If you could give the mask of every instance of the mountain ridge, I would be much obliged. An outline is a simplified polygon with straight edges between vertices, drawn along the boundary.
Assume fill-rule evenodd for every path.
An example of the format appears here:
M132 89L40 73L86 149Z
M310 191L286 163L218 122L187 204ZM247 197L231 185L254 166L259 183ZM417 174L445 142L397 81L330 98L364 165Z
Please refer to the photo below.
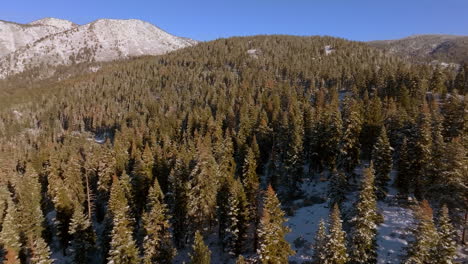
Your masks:
M20 24L5 22L3 28L15 27L16 31L10 29L10 34L0 39L0 49L3 43L8 43L0 54L0 78L5 78L11 75L36 67L66 65L85 62L98 62L109 61L137 56L150 55L159 55L182 48L198 44L195 40L174 36L152 24L138 19L129 19L125 20L115 19L99 19L83 25L79 25L67 20L52 18L45 18L26 24ZM21 28L36 28L41 29L39 33L27 35L24 40L16 45L12 45L21 33ZM0 33L2 28L0 23Z
M415 62L428 62L451 63L461 64L464 62L468 62L468 36L462 35L432 34L422 34L420 35L412 35L401 39L385 40L377 40L366 42L371 46L388 52L394 54L408 58Z

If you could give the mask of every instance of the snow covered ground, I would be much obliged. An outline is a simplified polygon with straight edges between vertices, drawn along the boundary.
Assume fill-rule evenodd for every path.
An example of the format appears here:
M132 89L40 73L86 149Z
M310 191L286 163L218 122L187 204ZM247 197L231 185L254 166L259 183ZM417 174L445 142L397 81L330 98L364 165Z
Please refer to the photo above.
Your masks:
M396 171L391 171L392 181L390 185L388 196L384 201L379 201L378 206L380 211L384 217L384 223L378 226L378 237L377 241L378 247L378 264L387 264L400 263L406 247L408 243L407 239L412 235L409 229L412 225L414 220L412 210L401 206L397 204L397 190L391 186L396 176Z
M299 200L294 203L298 206L304 205L295 211L294 216L288 218L287 226L292 230L286 237L286 238L291 245L292 249L296 251L296 255L292 256L289 260L298 263L302 263L307 261L311 261L313 251L311 248L313 244L315 234L321 219L327 220L329 212L328 203L326 199L328 187L327 186L328 182L317 179L308 180L303 183L302 188L307 198L304 200ZM306 205L308 204L307 200L318 201L322 200L322 202L310 205Z
M378 207L380 212L384 218L384 222L378 228L377 240L378 246L378 264L387 264L400 263L410 236L409 228L413 221L413 214L411 209L398 205L396 196L397 192L396 188L390 187L388 198L384 201L378 202ZM297 253L289 259L297 264L310 262L314 251L311 248L318 225L321 219L328 220L329 210L328 203L325 198L321 203L314 204L301 207L296 210L293 216L289 217L287 225L291 228L291 232L285 237ZM302 186L307 198L314 197L326 198L328 187L328 181L315 179L306 181ZM343 213L348 214L351 210L359 192L356 190L351 190L347 196L347 201L342 205L343 209ZM359 175L362 173L362 165L354 171ZM392 179L396 176L396 171L391 171ZM298 200L296 204L304 204L303 200Z

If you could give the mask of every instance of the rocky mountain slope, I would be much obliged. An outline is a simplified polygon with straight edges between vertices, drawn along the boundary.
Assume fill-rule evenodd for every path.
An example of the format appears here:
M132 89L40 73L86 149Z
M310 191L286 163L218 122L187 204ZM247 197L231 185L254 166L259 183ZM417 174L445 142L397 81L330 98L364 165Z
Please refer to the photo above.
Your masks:
M435 61L449 63L455 63L459 64L463 62L468 62L468 36L444 35L417 35L397 40L389 40L373 41L369 42L370 45L387 51L391 53L410 58L414 61L419 62L430 62Z
M77 25L69 21L51 18L47 18L39 20L26 24L21 24L4 21L0 21L0 57L4 56L38 40L45 37L71 29L77 26Z
M22 72L28 69L46 66L68 65L77 63L109 61L113 60L145 55L158 55L196 44L194 40L174 36L149 23L139 20L124 20L102 19L80 26L68 21L50 18L46 18L27 24L19 24L8 22L0 22L0 70L0 78L4 78L10 75Z

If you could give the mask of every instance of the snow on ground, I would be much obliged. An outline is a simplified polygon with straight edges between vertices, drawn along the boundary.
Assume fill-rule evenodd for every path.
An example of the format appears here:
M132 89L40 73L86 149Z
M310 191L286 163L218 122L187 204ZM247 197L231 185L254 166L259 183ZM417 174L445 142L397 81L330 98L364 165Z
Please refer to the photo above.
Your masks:
M411 237L411 233L409 229L413 223L414 219L412 209L398 205L397 195L398 191L392 186L396 175L396 171L392 171L391 174L392 181L390 183L389 192L387 198L383 201L378 201L378 207L384 218L384 223L378 226L378 235L377 239L378 249L378 264L386 264L399 263L401 262L401 258L405 253L405 248L408 244L408 238Z
M298 200L293 203L299 207L292 216L288 218L287 226L291 228L291 232L285 237L297 253L289 259L297 264L311 261L313 251L311 248L318 225L321 219L328 221L329 209L327 198L328 181L316 179L305 181L302 187L306 198L302 200ZM378 252L378 264L387 264L400 263L411 234L409 230L413 222L413 214L411 209L398 204L397 195L397 190L391 186L393 181L390 184L388 197L383 201L378 202L379 212L384 216L384 222L378 226L377 242L379 247ZM342 213L350 217L354 205L359 193L359 181L350 185L350 189L347 195L347 199L342 205ZM362 175L362 170L368 164L363 164L355 169L356 175ZM396 171L392 171L391 175L393 180L396 175ZM317 201L317 203L308 205L308 201Z
M328 55L335 51L333 47L329 45L326 45L324 48L326 56L327 55Z
M313 244L315 234L321 219L327 220L329 211L327 202L325 203L302 207L296 211L294 216L290 218L287 224L292 230L286 237L286 238L296 252L296 254L289 259L298 263L302 263L305 261L311 261L313 251L311 248Z
M292 249L297 252L294 256L290 257L290 261L293 261L297 263L303 263L306 261L311 261L313 251L311 248L318 225L321 219L327 220L329 212L328 204L326 200L327 188L328 182L315 179L304 181L302 188L305 194L305 199L298 200L293 203L299 206L303 206L295 211L294 215L288 218L287 226L291 229L290 233L286 235L286 239L291 245ZM314 203L315 200L317 203L309 205L310 203Z

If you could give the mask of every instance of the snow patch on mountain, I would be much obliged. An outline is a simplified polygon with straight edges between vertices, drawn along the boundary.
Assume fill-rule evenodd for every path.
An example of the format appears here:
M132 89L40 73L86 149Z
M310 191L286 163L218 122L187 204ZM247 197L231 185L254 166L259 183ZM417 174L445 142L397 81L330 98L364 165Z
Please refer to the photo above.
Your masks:
M40 39L50 35L62 32L64 30L63 27L58 27L53 25L41 24L19 24L0 20L0 58L17 50L31 44Z
M57 28L63 31L69 30L73 28L78 26L78 25L70 21L61 19L53 18L42 18L44 19L37 20L30 23L28 24L31 25L35 25L52 26Z
M133 19L129 20L101 19L85 25L78 26L69 21L49 18L33 22L29 25L21 25L17 27L50 27L60 32L53 31L48 35L5 56L0 59L0 79L36 67L67 65L76 63L109 61L144 55L159 55L182 48L194 45L198 42L193 40L174 36L147 22ZM61 32L58 28L65 29Z

